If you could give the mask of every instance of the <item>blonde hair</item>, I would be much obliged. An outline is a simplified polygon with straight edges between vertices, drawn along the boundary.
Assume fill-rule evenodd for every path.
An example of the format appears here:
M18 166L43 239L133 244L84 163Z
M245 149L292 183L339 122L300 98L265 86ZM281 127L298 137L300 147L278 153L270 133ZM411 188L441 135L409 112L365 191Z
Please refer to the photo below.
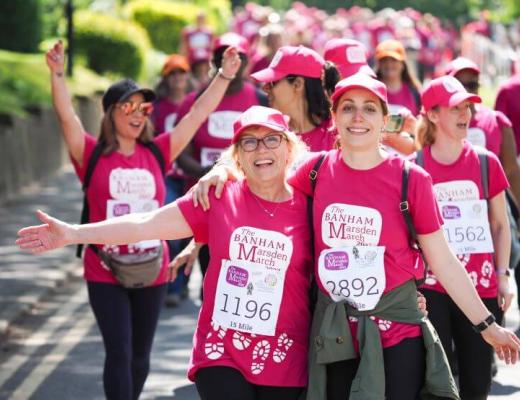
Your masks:
M116 129L113 117L113 113L115 109L115 105L113 103L107 110L103 116L101 123L100 132L98 139L99 142L103 141L105 144L103 150L103 154L106 155L110 154L118 149L119 145L116 134ZM138 142L143 143L147 143L153 141L153 135L154 129L148 117L141 133L137 139Z
M302 158L303 155L309 151L307 146L298 135L291 131L284 131L283 134L287 140L290 156L286 167L286 171L290 170L297 161ZM243 171L238 162L239 141L228 147L221 155L216 164L225 165L232 168L237 175L244 176Z

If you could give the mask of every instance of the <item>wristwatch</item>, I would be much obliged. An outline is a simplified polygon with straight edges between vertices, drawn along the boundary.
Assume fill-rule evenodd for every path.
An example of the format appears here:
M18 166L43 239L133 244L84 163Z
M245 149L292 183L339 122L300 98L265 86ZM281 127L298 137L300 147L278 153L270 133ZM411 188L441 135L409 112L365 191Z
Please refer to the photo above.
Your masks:
M500 268L496 270L497 275L506 275L504 276L510 277L511 274L509 268Z
M472 326L474 331L479 334L486 329L496 321L496 320L493 314L490 314L485 320L476 325L474 325Z

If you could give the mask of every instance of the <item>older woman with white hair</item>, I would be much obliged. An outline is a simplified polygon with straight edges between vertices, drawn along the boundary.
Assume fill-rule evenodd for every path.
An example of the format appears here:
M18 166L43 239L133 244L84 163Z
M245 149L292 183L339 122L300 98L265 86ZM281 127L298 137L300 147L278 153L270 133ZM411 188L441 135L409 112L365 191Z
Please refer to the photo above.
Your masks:
M195 383L202 399L279 400L298 399L307 384L307 356L310 322L310 311L308 294L312 265L310 229L306 213L306 198L301 192L293 190L286 181L287 173L301 145L295 134L290 131L285 116L274 109L254 105L234 123L234 135L230 152L243 178L226 184L221 199L207 212L194 207L190 194L168 205L151 212L128 215L97 223L81 225L70 225L39 211L38 216L44 224L20 229L18 242L20 247L36 254L74 243L119 244L151 239L169 240L193 236L199 242L209 243L212 252L209 266L204 282L204 298L194 338L194 346L188 374Z

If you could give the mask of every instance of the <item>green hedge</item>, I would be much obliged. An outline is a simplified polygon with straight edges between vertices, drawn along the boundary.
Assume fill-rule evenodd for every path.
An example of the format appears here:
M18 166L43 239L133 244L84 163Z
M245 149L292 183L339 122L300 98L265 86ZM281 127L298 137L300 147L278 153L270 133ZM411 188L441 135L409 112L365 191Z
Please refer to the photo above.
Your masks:
M225 30L227 21L230 15L230 5L228 0L219 0L205 4L200 4L176 1L158 0L136 0L128 4L125 11L130 19L134 20L146 29L155 48L167 53L171 53L178 52L180 40L180 35L182 28L189 24L195 22L197 14L201 11L205 11L208 15L208 24L217 32L221 32Z
M145 30L137 24L106 15L83 11L75 13L75 36L77 52L85 57L89 68L100 74L109 72L132 78L138 79L143 69L146 50L150 47L149 39Z
M26 53L36 52L42 37L42 23L41 6L39 0L25 0L21 1L5 0L0 2L0 48L8 50Z

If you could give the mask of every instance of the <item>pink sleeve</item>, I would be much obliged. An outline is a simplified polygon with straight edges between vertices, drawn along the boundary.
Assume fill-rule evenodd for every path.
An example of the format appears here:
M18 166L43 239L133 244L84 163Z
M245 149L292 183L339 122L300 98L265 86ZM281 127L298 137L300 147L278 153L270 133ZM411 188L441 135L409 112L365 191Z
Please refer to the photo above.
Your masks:
M313 196L313 191L311 186L309 174L319 158L320 157L327 154L326 152L322 152L314 154L297 167L292 176L288 180L289 184L309 196Z
M489 194L489 198L491 199L505 190L509 187L509 183L499 160L495 154L490 152L488 155L488 164Z
M190 192L176 200L176 202L182 214L187 222L190 226L194 235L195 241L198 243L208 243L208 228L209 212L202 211L202 207L194 207L192 200L192 192ZM216 201L214 198L209 201Z
M439 230L443 223L434 193L431 176L418 166L412 165L410 169L409 188L408 196L413 223L418 234L428 234Z
M85 176L86 171L90 158L95 147L97 143L96 139L88 133L85 133L84 136L85 144L83 154L83 161L81 166L69 155L70 158L76 173L81 182L83 183Z
M155 137L154 140L155 143L159 149L164 159L166 165L165 166L168 171L168 166L170 165L173 160L171 160L170 145L170 134L169 132L165 132Z
M495 111L496 119L500 129L503 129L504 127L508 128L512 128L512 123L510 120L503 112L499 111Z

